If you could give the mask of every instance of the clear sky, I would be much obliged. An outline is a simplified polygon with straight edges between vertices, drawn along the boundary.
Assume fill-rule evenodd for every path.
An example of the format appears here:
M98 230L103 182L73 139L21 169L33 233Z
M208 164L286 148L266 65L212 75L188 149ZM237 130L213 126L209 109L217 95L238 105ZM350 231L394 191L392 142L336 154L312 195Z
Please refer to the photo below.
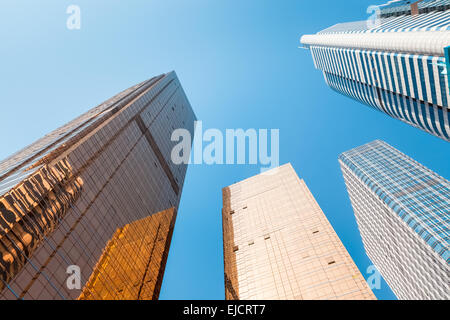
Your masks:
M0 153L2 159L124 89L155 75L175 70L199 119L205 128L257 128L280 128L280 163L291 162L300 177L304 179L362 273L367 278L366 269L371 263L365 254L337 160L341 152L376 139L382 139L448 179L450 175L450 151L448 143L338 94L327 87L320 71L314 69L310 53L298 48L300 35L315 32L339 22L367 19L366 9L369 5L387 2L382 0L309 1L303 0L146 0L69 0L1 0L0 5L0 134L2 138ZM161 293L161 299L224 299L221 212L221 188L259 173L259 166L245 165L190 165L188 172ZM66 9L71 3L81 7L81 30L66 29ZM396 298L383 281L381 289L374 291L379 299Z

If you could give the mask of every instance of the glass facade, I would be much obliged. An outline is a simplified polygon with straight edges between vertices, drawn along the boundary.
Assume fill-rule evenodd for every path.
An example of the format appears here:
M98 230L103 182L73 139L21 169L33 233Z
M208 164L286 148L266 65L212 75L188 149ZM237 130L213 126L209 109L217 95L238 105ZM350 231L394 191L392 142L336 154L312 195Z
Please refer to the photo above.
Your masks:
M79 300L158 300L161 286L176 217L176 211L172 208L126 225L116 231L113 237L108 243L88 282L83 289Z
M108 284L109 275L96 277L96 285L91 282L105 255L119 228L130 228L140 221L139 229L148 228L148 233L152 234L156 219L147 223L143 219L171 208L177 209L187 168L186 164L175 165L171 160L171 151L175 143L170 140L174 128L186 128L193 136L195 116L175 73L171 72L151 79L124 91L0 163L0 280L0 299L76 299L80 297L88 298L82 288L91 288L90 297L117 299L131 297L131 293L126 294L94 292L98 288L123 289L127 280L122 276L123 283ZM153 290L143 290L142 298L157 298L162 274L154 268L148 267L145 280L152 280ZM71 266L79 267L80 272L78 276L79 288L69 288L67 281ZM168 249L158 247L158 256L166 257ZM171 228L165 228L163 238L170 239ZM163 273L164 263L160 263L159 268ZM150 240L143 236L142 241Z
M450 45L450 3L446 0L420 2L417 14L411 15L411 4L407 2L397 3L381 8L380 16L377 22L364 21L338 24L315 34L302 37L302 44L311 51L316 68L322 70L326 82L333 89L390 116L450 142L450 91L449 80L445 72L445 55L444 48ZM403 7L410 8L405 11Z
M450 299L450 252L449 247L450 183L446 180L384 142L378 140L343 153L339 158L340 163L350 198L366 250L369 256L399 299Z
M299 179L291 165L288 164L242 181L223 189L223 223L225 286L226 299L232 300L279 299L301 300L324 299L376 299L371 290L303 180Z
M402 0L400 1L389 1L387 4L380 6L380 16L383 17L399 16L415 14L422 13L427 13L435 11L444 11L450 9L450 0L417 0L413 1L409 0Z
M443 71L443 74L447 75L448 82L450 85L450 46L449 46L445 48L445 63L446 61L445 67L445 71Z

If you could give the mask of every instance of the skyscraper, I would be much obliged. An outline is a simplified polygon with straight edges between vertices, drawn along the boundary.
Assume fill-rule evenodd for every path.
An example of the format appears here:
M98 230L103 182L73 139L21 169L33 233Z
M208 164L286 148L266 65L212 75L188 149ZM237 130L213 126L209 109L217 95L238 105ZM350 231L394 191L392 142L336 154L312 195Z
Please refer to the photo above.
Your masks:
M153 300L158 299L162 282L176 216L175 209L171 208L126 225L115 232L112 238L108 243L89 280L84 287L79 299L84 300Z
M288 164L237 183L223 189L223 229L225 280L225 298L231 300L276 299L294 299L299 300L322 299L375 299L374 295L309 190L304 181L299 179L291 165Z
M450 252L449 248L450 206L450 185L448 181L382 141L375 141L346 152L339 156L339 161L364 245L368 255L399 299L450 299Z
M327 84L333 89L388 115L450 142L450 112L449 108L450 93L448 73L445 68L449 58L445 59L444 48L450 46L450 3L446 0L424 0L422 1L397 1L378 7L377 19L365 21L338 24L312 35L306 35L301 38L301 42L305 48L310 49L316 68L322 70Z
M118 299L125 298L157 298L185 176L187 164L175 165L170 158L173 145L171 134L175 128L186 128L193 135L195 116L175 73L171 72L145 81L122 92L0 163L0 299L59 299L98 298ZM115 275L105 261L115 265ZM137 291L130 289L135 285L141 289ZM130 252L124 255L124 248Z

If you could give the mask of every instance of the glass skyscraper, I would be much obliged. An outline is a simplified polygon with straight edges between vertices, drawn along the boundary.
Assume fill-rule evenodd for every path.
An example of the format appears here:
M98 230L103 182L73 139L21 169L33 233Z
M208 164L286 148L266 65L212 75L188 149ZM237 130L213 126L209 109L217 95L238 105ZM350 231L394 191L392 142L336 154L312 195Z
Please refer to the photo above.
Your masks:
M303 180L299 179L292 166L288 164L223 188L223 208L222 212L223 224L225 281L225 295L227 300L284 300L308 300L331 299L344 300L375 299L374 295L342 243Z
M450 45L450 4L448 0L424 0L422 1L395 1L379 7L376 19L365 21L338 24L312 35L306 35L301 38L301 44L311 52L315 67L323 71L325 81L333 89L388 115L450 142L450 112L449 108L450 92L448 73L449 57L445 58L445 48Z
M450 237L450 182L382 141L375 141L340 154L339 161L363 242L368 255L399 299L450 299L450 293Z
M175 143L171 141L171 134L175 128L186 128L193 137L195 115L175 73L171 72L143 82L120 93L0 163L0 299L158 299L177 210L184 182L187 164L176 165L171 160L171 151Z

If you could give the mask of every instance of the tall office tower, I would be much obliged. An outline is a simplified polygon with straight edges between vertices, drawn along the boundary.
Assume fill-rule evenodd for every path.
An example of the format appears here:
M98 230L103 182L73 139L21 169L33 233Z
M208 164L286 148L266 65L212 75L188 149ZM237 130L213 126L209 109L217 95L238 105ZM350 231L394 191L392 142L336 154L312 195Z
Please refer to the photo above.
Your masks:
M364 21L338 24L312 35L306 35L301 38L302 45L311 51L315 67L323 71L326 83L333 89L388 115L450 142L450 100L449 75L446 65L450 64L445 58L444 49L450 45L450 4L448 0L437 0L409 1L393 1L387 5L379 7L377 18Z
M375 299L374 295L309 190L304 181L299 179L291 165L288 164L242 181L223 189L223 229L225 280L225 295L227 300L282 299L310 300L315 299Z
M122 92L0 163L0 299L146 299L158 297L174 223L184 181L187 164L175 165L171 160L171 151L175 142L171 142L171 133L176 128L185 128L193 134L195 116L176 75L172 72L150 79Z
M339 158L341 167L364 245L368 255L399 299L450 299L450 252L449 247L450 185L448 181L382 141L375 141L343 153Z

